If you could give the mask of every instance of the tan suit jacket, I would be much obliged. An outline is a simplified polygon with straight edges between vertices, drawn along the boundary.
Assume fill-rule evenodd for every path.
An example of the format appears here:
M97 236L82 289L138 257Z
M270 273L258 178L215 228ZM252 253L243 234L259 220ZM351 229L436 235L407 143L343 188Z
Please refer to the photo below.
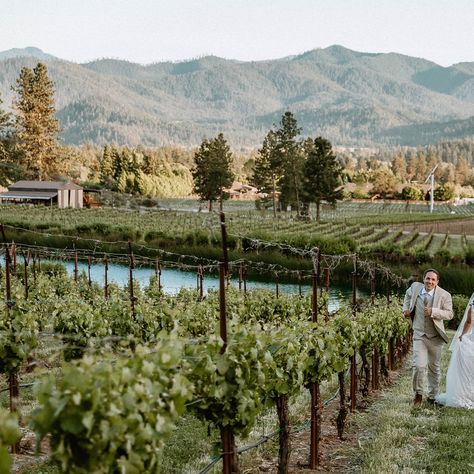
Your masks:
M438 286L435 288L432 305L432 314L431 316L436 330L446 344L449 340L446 334L443 321L452 319L453 315L452 300L450 293ZM413 312L415 308L417 298L425 284L418 282L414 282L406 292L403 304L403 312L408 311Z

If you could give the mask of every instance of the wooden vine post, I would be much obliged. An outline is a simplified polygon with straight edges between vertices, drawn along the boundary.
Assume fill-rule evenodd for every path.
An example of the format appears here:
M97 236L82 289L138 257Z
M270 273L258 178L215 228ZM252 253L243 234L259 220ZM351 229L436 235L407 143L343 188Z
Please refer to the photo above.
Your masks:
M131 307L132 315L133 320L136 320L136 318L135 303L136 299L134 295L133 276L134 264L134 257L132 249L132 244L130 240L128 241L129 261L129 291Z
M321 428L321 413L320 388L319 383L312 383L310 387L311 397L311 419L310 442L310 469L315 469L319 463L319 444ZM317 324L318 321L318 283L319 277L318 272L320 268L320 249L316 248L316 261L315 270L312 275L312 321Z
M162 272L160 258L157 258L156 260L155 269L155 273L157 286L160 291L162 289L161 282L161 276Z
M5 276L6 298L6 307L7 319L10 319L10 312L13 305L11 290L11 256L4 230L3 223L0 227L5 249ZM11 413L17 412L17 402L19 395L19 391L18 376L16 371L14 371L9 373L9 405ZM11 446L11 450L13 454L19 454L19 442Z
M351 406L350 404L351 411L354 411L356 407L357 378L356 355L355 352L351 357L351 363L350 392ZM354 268L352 276L352 307L353 317L357 316L356 315L357 309L357 255L354 256Z
M108 291L108 261L107 254L104 258L104 296L107 301L109 296Z
M11 247L11 255L13 262L13 272L16 276L17 270L17 255L16 248L16 244L13 240Z
M91 274L91 256L88 256L88 285L90 286L92 285Z
M238 282L239 292L242 291L243 272L243 264L241 263L239 264L238 277Z
M36 283L36 267L37 253L38 252L34 251L32 257L32 266L33 278Z
M220 217L223 253L223 260L219 265L219 298L220 320L220 336L223 342L221 350L221 354L225 353L227 346L226 306L225 288L226 290L226 277L228 273L228 265L227 236L225 222L225 215L221 211ZM221 426L221 438L223 453L223 474L232 474L240 472L233 431L231 426Z
M372 354L372 362L371 367L372 371L371 376L371 386L372 390L377 390L379 387L378 369L379 359L379 352L377 347L374 347ZM374 268L371 277L371 301L373 305L375 303L376 291L376 268Z
M28 267L30 259L30 250L28 250L26 255L22 249L22 253L24 261L24 278L25 296L25 300L27 300L29 295L28 270Z
M204 273L202 265L199 265L198 270L197 278L198 282L197 283L199 298L199 300L203 300L203 281Z
M74 257L74 279L77 284L78 281L78 257L77 252L76 250Z

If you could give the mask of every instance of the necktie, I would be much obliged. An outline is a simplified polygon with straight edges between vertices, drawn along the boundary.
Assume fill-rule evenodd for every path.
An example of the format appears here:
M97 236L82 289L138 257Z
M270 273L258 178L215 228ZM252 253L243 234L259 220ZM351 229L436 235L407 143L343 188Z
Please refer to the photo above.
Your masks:
M430 298L429 294L427 293L426 292L423 296L424 306L427 307L429 306Z

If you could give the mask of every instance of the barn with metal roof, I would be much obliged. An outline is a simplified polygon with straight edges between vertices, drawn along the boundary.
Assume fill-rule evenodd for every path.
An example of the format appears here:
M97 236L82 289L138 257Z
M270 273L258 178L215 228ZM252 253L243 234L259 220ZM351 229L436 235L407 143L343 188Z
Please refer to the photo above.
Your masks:
M0 200L14 202L23 202L55 204L60 208L83 208L83 188L71 182L53 181L29 181L23 180L15 183L9 186L8 191L0 193Z

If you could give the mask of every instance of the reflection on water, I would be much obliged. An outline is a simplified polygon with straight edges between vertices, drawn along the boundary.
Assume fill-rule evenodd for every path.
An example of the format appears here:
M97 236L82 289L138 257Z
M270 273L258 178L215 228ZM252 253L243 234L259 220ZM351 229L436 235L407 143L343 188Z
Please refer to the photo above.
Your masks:
M171 294L177 294L181 288L195 289L197 285L197 275L193 272L167 268L162 268L161 279L161 284L164 292ZM329 293L329 311L337 309L343 303L350 303L352 296L352 292L351 288L331 287ZM129 270L128 266L108 263L108 283L115 283L121 286L127 285L129 278ZM133 270L134 279L142 286L147 285L151 276L155 276L155 269L141 267ZM100 264L92 263L90 269L91 280L101 284L104 282L104 278L105 272L104 265ZM275 282L267 281L260 281L247 279L246 285L247 289L260 288L272 291L276 291L276 286ZM206 292L210 289L217 289L219 286L219 279L217 274L204 274L203 284L204 292ZM279 292L284 293L295 294L299 293L300 289L299 285L294 283L279 283ZM61 262L66 268L69 274L73 275L74 269L74 262ZM88 270L88 264L84 262L78 262L78 268L79 272L84 272L87 276ZM301 290L304 294L310 291L310 285L306 284L301 284ZM230 284L238 288L238 279L231 280ZM358 297L365 296L364 292L358 291Z

